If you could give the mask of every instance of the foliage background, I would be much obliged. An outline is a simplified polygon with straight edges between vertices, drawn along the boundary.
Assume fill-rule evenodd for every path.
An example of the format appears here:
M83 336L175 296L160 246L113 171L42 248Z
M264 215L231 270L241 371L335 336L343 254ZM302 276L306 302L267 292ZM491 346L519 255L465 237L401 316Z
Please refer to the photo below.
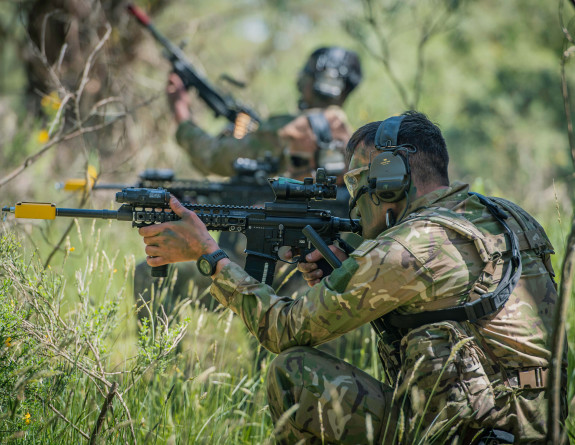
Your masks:
M389 0L247 0L143 1L135 2L150 12L157 27L175 42L186 40L185 53L215 84L265 115L296 111L296 76L307 55L318 46L337 44L356 50L362 57L364 81L344 106L354 128L413 107L428 114L443 130L451 155L450 177L472 183L477 192L506 197L521 204L542 222L558 251L553 263L559 271L572 212L573 165L570 158L560 79L560 58L565 46L559 20L559 2L526 0L469 2L462 0L393 1ZM56 202L60 206L113 207L111 194L100 193L81 198L55 189L54 184L72 177L85 177L87 164L95 165L103 182L134 182L138 173L148 167L173 168L179 177L197 177L192 161L174 143L175 128L163 92L169 67L155 42L139 28L124 11L125 2L86 0L0 1L0 205L10 205L19 200ZM122 371L120 386L130 371L142 379L126 397L127 408L105 421L110 440L114 433L127 436L125 412L134 412L137 439L187 443L185 437L207 442L231 433L229 443L265 442L271 433L262 390L262 370L253 364L252 346L235 320L188 306L188 334L177 355L153 356L154 374L142 370L141 354L153 353L154 340L138 327L129 283L133 264L144 257L137 233L122 224L58 221L47 223L9 220L3 226L4 233L19 233L17 240L5 238L5 244L20 246L8 256L25 276L48 274L62 281L47 297L59 299L61 316L74 318L79 306L86 308L86 320L93 319L98 308L116 302L109 328L102 336L102 367ZM46 406L55 377L25 372L34 394L17 393L22 407L1 405L0 414L14 413L4 438L23 430L22 440L33 441L47 437L76 438L78 433ZM94 384L90 392L79 389L92 380L68 369L58 373L63 391L58 409L90 435L109 386ZM3 297L22 312L20 318L7 314L0 321L0 334L5 354L13 350L7 343L19 345L11 363L19 370L30 356L47 345L14 341L13 331L26 338L26 330L13 324L30 312L30 302L14 291L16 271L11 282L5 281ZM54 145L7 183L1 181L61 134L69 134L80 120L84 126L107 125ZM194 116L214 135L225 125L200 103L193 103ZM106 22L111 24L110 31L86 78L81 75L91 53L107 31ZM43 52L55 67L58 81L46 82L39 59ZM37 354L38 370L55 369L64 366L56 358ZM224 73L245 83L245 88L235 87L221 78ZM569 29L574 11L568 3L563 15ZM66 112L57 115L67 93L73 93ZM575 337L572 316L567 325L571 345ZM43 25L38 16L52 10L51 20ZM568 79L573 86L575 68L567 66ZM83 78L88 81L81 97L76 94ZM91 114L94 103L114 97ZM378 373L375 361L368 371Z

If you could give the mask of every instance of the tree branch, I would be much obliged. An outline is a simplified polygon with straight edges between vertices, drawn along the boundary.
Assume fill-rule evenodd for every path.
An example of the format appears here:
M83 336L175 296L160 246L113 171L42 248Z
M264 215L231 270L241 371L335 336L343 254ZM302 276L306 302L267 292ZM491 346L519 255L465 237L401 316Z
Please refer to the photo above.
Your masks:
M95 425L91 436L89 442L90 445L95 445L98 436L106 416L106 414L112 403L113 398L116 394L116 390L118 386L117 382L113 382L111 387L102 406L101 410Z

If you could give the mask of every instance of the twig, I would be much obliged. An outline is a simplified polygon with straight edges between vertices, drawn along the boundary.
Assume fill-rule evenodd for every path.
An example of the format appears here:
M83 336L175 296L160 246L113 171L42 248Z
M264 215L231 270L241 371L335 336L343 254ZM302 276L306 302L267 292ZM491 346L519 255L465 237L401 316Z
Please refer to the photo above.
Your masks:
M565 326L566 316L570 298L573 291L573 275L575 268L575 220L573 218L571 232L568 239L567 250L563 261L560 291L557 301L553 324L555 328L553 333L551 361L550 366L551 371L548 391L550 394L548 402L547 439L547 443L551 445L562 443L561 432L561 400L562 384L561 377L563 366L563 352L565 345Z
M85 87L89 80L88 75L92 67L94 59L111 35L112 27L107 21L105 25L107 31L97 44L89 56L85 64L80 84L76 91L75 112L77 121L81 121L80 111L79 106L82 95Z
M68 226L64 232L60 239L53 248L48 257L44 263L43 268L47 268L55 254L59 250L61 245L65 240L75 223L74 219ZM79 206L81 209L85 205L90 195L89 192L84 192L80 201Z
M453 12L447 8L440 12L434 11L433 16L420 26L415 28L421 29L415 55L416 67L413 77L413 86L409 89L405 86L409 83L397 74L392 65L392 56L390 52L390 43L385 33L389 28L389 23L394 23L391 14L397 14L397 9L402 6L400 2L395 2L392 7L385 11L388 20L382 24L375 12L385 9L384 5L376 5L374 0L363 0L363 16L360 20L367 26L377 42L377 48L367 40L358 35L351 34L364 48L368 53L382 64L392 84L399 95L402 103L408 109L416 109L420 100L425 70L425 48L433 37L445 30L445 26L441 29L440 24L445 24Z
M134 444L135 445L137 445L137 441L135 433L133 426L133 421L131 417L131 414L124 400L123 399L122 394L118 392L117 396L125 411L128 418L131 433Z
M67 141L84 134L100 130L114 124L138 109L146 106L158 98L158 96L153 96L125 112L117 115L106 122L88 127L82 127L81 124L76 125L70 132L55 138L50 141L40 150L36 153L26 158L22 165L0 180L0 188L12 180L20 174L53 146L61 142ZM90 114L86 120L92 117Z
M48 407L61 418L66 422L73 428L81 435L88 440L91 438L72 422L68 419L51 404L47 403Z
M14 170L1 180L0 181L0 188L12 180L23 172L28 167L35 162L46 152L53 146L58 143L72 139L83 134L100 130L113 124L122 119L125 115L123 115L119 115L113 119L107 122L89 127L83 127L59 137L56 138L50 141L40 150L36 153L26 158L22 165Z
M101 410L93 430L89 443L90 445L94 445L96 442L96 440L106 416L106 414L111 405L114 395L115 397L117 386L118 386L117 382L113 382L103 405L102 406Z
M553 323L554 329L552 341L552 350L550 368L550 380L548 388L548 404L547 435L546 440L548 444L560 444L566 442L566 435L562 434L560 421L562 384L561 377L563 366L563 352L565 345L565 322L569 303L573 290L573 274L575 263L575 218L573 218L562 267L560 291L557 300ZM570 96L565 71L566 63L573 53L569 48L563 52L561 60L561 82L565 116L566 116L569 147L572 161L575 167L575 142L570 105ZM559 13L560 23L566 42L573 43L573 38L563 23L563 1L559 2ZM569 193L574 203L573 193Z

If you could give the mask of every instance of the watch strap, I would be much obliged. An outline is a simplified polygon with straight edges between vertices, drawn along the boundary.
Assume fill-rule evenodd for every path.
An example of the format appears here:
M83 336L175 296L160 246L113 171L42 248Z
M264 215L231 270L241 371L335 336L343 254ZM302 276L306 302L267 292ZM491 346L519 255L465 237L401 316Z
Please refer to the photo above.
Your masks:
M225 258L229 258L227 254L221 249L219 249L214 252L210 254L206 254L202 255L198 261L198 264L201 259L207 260L211 267L211 271L209 275L207 276L210 276L214 274L216 269L217 264L221 259ZM203 273L200 268L200 271L203 275Z

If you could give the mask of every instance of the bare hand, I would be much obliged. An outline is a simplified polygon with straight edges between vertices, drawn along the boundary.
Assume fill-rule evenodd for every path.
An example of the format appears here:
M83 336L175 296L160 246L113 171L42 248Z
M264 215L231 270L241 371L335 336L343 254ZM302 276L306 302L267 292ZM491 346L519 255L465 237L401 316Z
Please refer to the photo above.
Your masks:
M151 266L159 266L170 263L197 260L201 255L211 253L219 249L218 245L208 232L204 224L194 212L184 208L176 198L172 196L170 200L170 206L173 212L180 216L181 220L152 225L140 228L139 233L146 245L147 263Z
M323 257L318 250L315 250L306 255L305 260L307 262L299 262L297 268L302 274L303 277L307 282L310 287L320 282L324 272L315 264ZM343 263L348 256L341 249L334 245L330 245L329 247ZM290 258L292 256L291 252L285 255Z
M171 73L168 78L168 83L166 89L168 103L174 115L177 122L180 123L191 118L191 114L189 109L191 104L190 94L185 89L182 79L176 73Z

